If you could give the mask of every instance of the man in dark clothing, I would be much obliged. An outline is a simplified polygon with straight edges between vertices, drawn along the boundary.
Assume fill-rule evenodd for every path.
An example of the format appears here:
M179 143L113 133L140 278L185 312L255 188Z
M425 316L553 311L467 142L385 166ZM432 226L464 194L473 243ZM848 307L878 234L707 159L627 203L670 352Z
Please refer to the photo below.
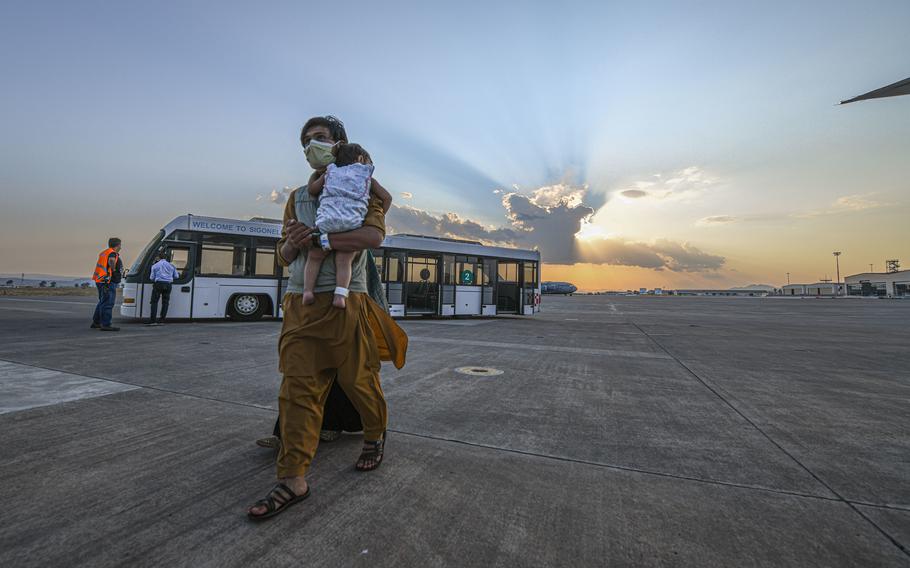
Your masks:
M153 282L153 286L151 298L151 313L149 325L154 326L159 324L157 320L158 304L160 298L161 304L160 325L163 324L167 314L172 286L173 281L180 277L176 267L168 261L164 252L159 252L157 256L157 261L151 268L151 278Z

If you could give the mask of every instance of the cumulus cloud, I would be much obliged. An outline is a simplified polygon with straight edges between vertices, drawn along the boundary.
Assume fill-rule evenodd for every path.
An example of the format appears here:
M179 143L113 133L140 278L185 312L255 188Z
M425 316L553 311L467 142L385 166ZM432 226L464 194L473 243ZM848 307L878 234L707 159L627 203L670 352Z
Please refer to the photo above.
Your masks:
M286 202L291 192L297 188L286 186L284 188L278 189L273 190L269 193L268 198L270 202L281 205ZM257 201L260 201L262 196L257 196Z
M580 231L583 222L588 221L595 213L594 209L582 204L582 198L587 190L587 186L572 186L565 183L540 188L529 195L512 192L502 195L502 202L506 215L513 227L521 231L524 240L537 246L548 262L562 264L571 264L578 261L577 241L574 235Z
M387 223L391 232L435 235L473 240L487 244L539 249L545 262L555 264L591 263L642 267L657 270L669 270L681 272L700 272L718 270L724 263L724 257L707 253L690 244L661 239L650 243L630 241L618 238L591 238L581 241L575 236L593 216L596 210L584 203L588 187L568 184L558 184L539 188L526 195L517 191L502 193L502 203L509 226L505 227L490 226L450 213L435 214L408 206L394 206L389 213Z
M665 269L680 272L700 272L717 270L722 267L725 261L724 257L707 253L688 243L680 243L665 239L660 239L653 243L636 242L614 238L592 239L582 245L583 262L588 262L649 268L658 270Z
M403 199L411 199L413 196L414 195L410 192L401 192L400 195Z
M560 183L554 185L541 187L532 192L529 199L534 205L545 208L562 206L573 207L581 206L588 189L588 185L575 186L570 184ZM505 195L518 195L518 189L516 192Z
M632 182L630 186L619 190L618 194L623 197L634 199L679 200L692 199L704 193L720 181L697 166L692 166L667 174L655 174L649 179Z
M490 227L475 221L462 218L454 213L445 213L438 215L413 207L393 205L387 216L387 226L391 232L402 234L430 235L479 241L485 244L496 245L514 245L521 240L514 229Z

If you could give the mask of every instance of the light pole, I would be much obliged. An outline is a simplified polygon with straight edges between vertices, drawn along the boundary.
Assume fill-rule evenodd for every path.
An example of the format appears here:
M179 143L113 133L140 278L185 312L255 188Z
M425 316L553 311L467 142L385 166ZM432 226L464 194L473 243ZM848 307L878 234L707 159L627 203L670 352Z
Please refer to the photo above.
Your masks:
M786 273L787 279L787 284L790 285L790 273L788 272Z
M837 278L836 283L835 296L839 295L840 278L839 271L839 256L842 254L841 251L837 251L833 252L834 257L835 255L836 263Z
M870 273L874 272L873 268L873 264L871 263L869 264L870 268Z

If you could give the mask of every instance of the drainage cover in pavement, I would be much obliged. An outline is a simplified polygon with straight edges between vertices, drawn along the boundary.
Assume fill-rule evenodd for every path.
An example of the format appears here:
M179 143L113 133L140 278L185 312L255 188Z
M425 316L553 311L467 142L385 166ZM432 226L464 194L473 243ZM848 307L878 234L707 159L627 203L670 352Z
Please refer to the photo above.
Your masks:
M503 374L502 370L487 367L471 366L467 366L465 367L460 367L455 369L456 372L462 374L476 376L493 376Z

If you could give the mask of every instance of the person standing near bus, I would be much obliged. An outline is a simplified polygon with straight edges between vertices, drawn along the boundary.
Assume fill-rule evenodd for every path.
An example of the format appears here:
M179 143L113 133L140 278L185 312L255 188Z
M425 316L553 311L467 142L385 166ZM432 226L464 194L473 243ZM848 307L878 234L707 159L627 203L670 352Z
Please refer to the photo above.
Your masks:
M108 240L108 248L102 251L99 255L93 275L93 280L96 285L98 293L98 302L95 309L91 328L103 331L119 331L119 327L112 326L112 313L116 298L116 290L122 276L122 263L120 257L120 252L122 244L121 239L113 237Z
M164 324L168 309L170 296L172 288L172 284L175 279L179 278L179 274L175 266L168 261L166 257L166 253L162 251L157 254L157 262L151 267L151 279L153 282L153 286L150 303L151 307L151 313L148 325L153 326ZM158 303L160 298L161 304L160 323L157 319Z
M364 434L363 448L354 468L362 472L378 468L383 459L387 419L387 407L379 382L380 359L392 360L398 368L403 367L407 343L407 335L368 295L368 254L359 254L353 262L350 293L344 309L333 307L335 283L334 263L328 259L322 264L316 282L314 303L303 304L304 268L308 251L312 248L360 252L380 246L385 234L385 214L380 198L371 198L363 225L355 230L326 236L314 231L317 200L303 186L290 194L284 213L284 225L277 249L279 264L291 267L287 291L283 300L284 317L279 342L279 369L283 375L279 395L279 425L281 440L276 465L278 482L267 495L248 509L247 514L253 520L268 519L309 496L310 490L304 477L316 452L323 418L324 406L333 382L337 381L361 417ZM315 181L333 160L332 147L339 142L348 142L343 124L335 117L316 117L308 120L301 132L301 140L308 161L315 171L309 182Z

